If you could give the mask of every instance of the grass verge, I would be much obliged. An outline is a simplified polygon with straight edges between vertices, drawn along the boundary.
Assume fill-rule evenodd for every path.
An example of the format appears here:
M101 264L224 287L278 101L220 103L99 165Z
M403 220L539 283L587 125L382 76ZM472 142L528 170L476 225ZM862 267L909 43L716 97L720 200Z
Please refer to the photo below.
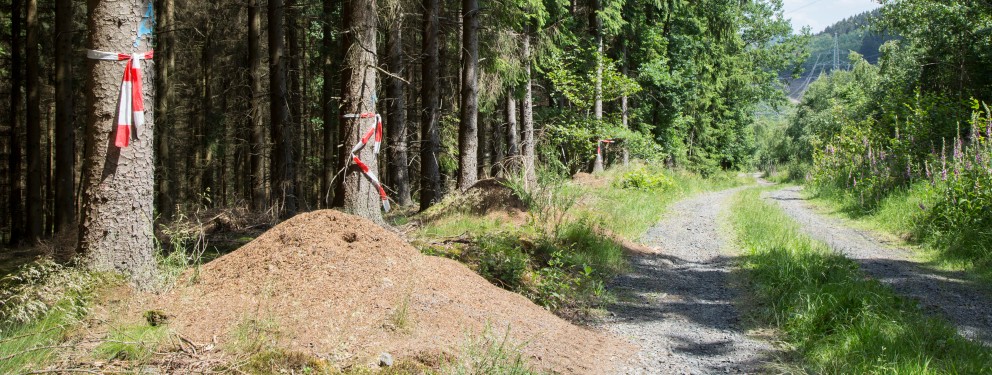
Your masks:
M793 346L801 358L800 363L814 373L836 373L979 374L992 372L992 349L969 341L958 335L953 327L941 320L926 316L917 305L896 295L886 286L865 276L856 263L834 252L826 245L801 234L798 225L776 207L761 200L759 190L752 189L741 193L735 201L731 218L739 240L746 250L742 265L752 293L759 302L752 313L762 322L780 329L786 342Z

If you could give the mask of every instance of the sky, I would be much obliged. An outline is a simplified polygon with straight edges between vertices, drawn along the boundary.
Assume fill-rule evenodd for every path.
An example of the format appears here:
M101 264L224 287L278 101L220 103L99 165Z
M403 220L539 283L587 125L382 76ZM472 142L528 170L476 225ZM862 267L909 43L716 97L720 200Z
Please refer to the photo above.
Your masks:
M805 26L810 26L813 34L821 31L828 26L850 16L881 7L876 1L870 0L784 0L785 17L791 19L794 30L798 32Z

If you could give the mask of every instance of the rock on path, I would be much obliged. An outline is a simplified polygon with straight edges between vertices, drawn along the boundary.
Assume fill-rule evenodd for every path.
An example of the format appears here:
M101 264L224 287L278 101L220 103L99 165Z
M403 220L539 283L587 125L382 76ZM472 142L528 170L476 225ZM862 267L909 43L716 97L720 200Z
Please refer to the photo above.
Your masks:
M785 212L799 223L808 235L827 244L844 255L858 262L866 273L892 287L897 293L918 300L925 310L943 316L955 325L963 336L992 346L992 298L979 286L967 280L961 272L937 271L925 268L917 261L913 260L912 253L908 250L888 246L865 232L846 227L838 220L815 213L801 196L799 187L790 187L766 194L766 199L776 202Z
M642 240L643 244L660 248L660 254L635 256L631 258L632 272L612 281L609 287L617 293L619 301L608 308L611 314L604 327L640 346L639 352L618 371L623 374L679 374L752 373L761 372L763 364L769 362L774 349L766 342L749 337L740 328L740 316L734 305L737 293L729 284L729 273L733 265L732 259L723 253L727 243L718 219L730 205L730 198L742 188L738 188L698 196L675 204L665 219L649 231Z

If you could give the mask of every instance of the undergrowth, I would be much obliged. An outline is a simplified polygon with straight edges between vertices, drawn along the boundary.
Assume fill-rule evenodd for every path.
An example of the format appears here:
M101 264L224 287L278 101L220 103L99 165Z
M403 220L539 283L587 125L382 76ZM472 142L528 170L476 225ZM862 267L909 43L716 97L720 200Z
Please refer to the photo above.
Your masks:
M654 166L634 164L629 167L617 167L599 176L602 183L589 186L575 184L565 179L542 176L541 183L528 189L521 179L512 179L505 184L528 206L526 223L497 216L483 216L462 212L429 216L418 229L416 245L426 254L449 257L467 264L494 284L519 293L564 317L584 319L597 307L612 299L604 286L607 280L625 271L628 266L619 236L633 241L661 218L669 203L694 192L732 187L745 182L731 173L717 174L705 179L689 172L677 172Z
M22 373L39 369L51 361L57 353L71 345L67 342L72 331L88 312L90 302L97 288L115 280L110 276L92 273L80 267L65 266L45 258L22 266L18 271L0 279L0 373Z
M894 294L892 290L878 281L866 277L855 262L831 251L827 245L801 234L798 225L776 207L759 199L759 190L748 190L739 195L733 207L732 221L739 240L747 251L742 263L751 291L759 302L753 313L761 321L782 331L784 338L801 356L802 365L815 373L926 374L958 373L963 374L979 374L992 372L992 349L963 339L947 322L926 316L918 305Z

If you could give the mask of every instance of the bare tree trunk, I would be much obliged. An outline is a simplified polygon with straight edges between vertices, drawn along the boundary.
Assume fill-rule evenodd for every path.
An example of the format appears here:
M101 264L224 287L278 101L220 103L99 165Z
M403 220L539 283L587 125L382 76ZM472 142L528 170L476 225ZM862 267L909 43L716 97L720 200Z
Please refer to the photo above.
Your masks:
M248 51L249 69L251 77L250 112L251 117L249 146L250 150L249 162L251 174L251 196L252 208L257 211L265 210L269 202L266 193L266 185L264 165L265 142L264 135L264 125L262 115L262 97L263 93L262 76L262 60L260 44L261 32L261 9L260 0L253 0L248 9Z
M440 144L439 119L440 115L440 87L439 30L440 0L423 0L424 9L423 26L422 94L421 98L424 109L422 113L421 130L422 134L421 145L421 174L420 211L426 210L440 199L441 189L439 160Z
M602 90L603 70L603 55L604 51L603 40L603 33L602 18L597 14L602 8L602 4L601 0L595 0L593 18L594 18L595 36L597 45L596 66L595 92L594 113L597 121L602 120L603 114L603 94Z
M148 286L152 282L155 271L153 221L154 159L154 111L147 111L143 126L137 131L140 139L123 149L115 147L112 138L122 72L122 64L106 61L89 60L88 82L86 87L88 107L84 172L83 213L80 223L79 249L94 269L101 271L115 271L127 274L139 285ZM113 1L90 0L88 24L89 35L88 48L106 51L145 51L151 48L144 39L136 50L132 45L135 40L134 29L145 9L140 3ZM152 60L142 62L144 96L145 100L154 98L154 70L147 66Z
M216 199L217 190L215 184L214 174L217 169L213 159L213 151L210 147L216 132L215 128L212 85L214 57L215 49L213 45L214 36L213 25L207 25L208 33L201 50L201 57L200 108L198 120L196 124L196 156L195 160L197 169L196 178L197 197L200 199L198 203L207 207L212 206Z
M478 150L479 146L478 135L478 76L477 72L479 55L478 32L479 28L478 13L478 0L462 0L462 16L463 20L462 37L462 74L459 137L459 169L458 188L464 190L473 185L478 179Z
M398 10L395 18L390 20L388 44L389 62L389 70L394 76L389 78L389 89L388 96L390 100L387 123L389 144L387 148L389 152L389 179L395 191L395 198L398 204L402 206L409 205L412 201L408 170L406 108L405 95L405 84L402 78L405 70L405 65L403 53L403 35L402 31L403 17L402 10Z
M41 113L39 72L40 68L39 41L39 26L37 18L37 0L28 0L26 7L26 86L27 99L26 108L26 158L27 168L26 172L27 214L27 241L34 242L41 238L43 229L43 217L44 207L42 179L44 174L41 157Z
M21 88L23 84L21 54L21 12L23 3L19 0L11 0L11 73L10 118L10 149L8 169L8 186L9 190L8 201L10 228L10 244L15 246L21 242L24 228L22 198L23 192L20 185L21 175L21 148L19 132L20 120Z
M299 24L300 13L298 8L300 4L295 0L287 0L286 24L289 58L289 67L288 71L289 85L288 97L290 108L290 121L288 125L293 129L292 146L291 152L296 170L294 177L295 196L300 207L305 207L307 195L305 191L308 176L303 159L304 146L303 142L305 134L303 125L304 121L301 75L302 71L304 50L300 47Z
M525 29L523 45L523 54L525 61L525 65L526 79L522 109L523 111L523 140L522 149L524 176L527 189L535 188L537 183L536 166L536 145L534 124L533 119L532 66L532 62L530 46L530 29L529 24Z
M335 38L331 38L334 31L333 8L337 1L323 0L323 25L322 29L323 37L322 53L323 65L322 108L323 132L323 166L321 195L320 200L323 207L330 207L332 203L332 196L333 182L335 175L335 156L338 152L335 137L338 121L334 104L334 87L336 82L334 64Z
M343 19L345 32L344 45L348 48L345 57L346 65L343 72L344 84L342 110L347 114L357 114L376 111L373 97L376 93L377 59L376 27L377 19L375 0L349 0L344 3ZM384 225L379 205L380 201L378 190L354 163L351 163L344 177L344 207L346 211ZM357 144L368 129L375 125L375 119L351 117L344 120L342 128L342 139L347 146ZM367 165L371 173L378 175L378 164L371 140L368 145L355 155ZM350 155L350 148L344 147L341 152Z
M171 75L175 65L175 60L174 15L174 0L158 0L157 8L159 12L156 32L157 54L156 74L157 78L156 83L155 112L159 115L157 127L159 131L155 138L156 159L157 207L161 216L170 219L174 213L176 196L173 183L176 175L176 163L171 153L171 148L175 145L169 140L174 127L174 121L171 115Z
M268 40L270 72L270 118L271 140L274 144L270 166L272 193L275 204L279 209L280 216L285 218L294 215L297 209L294 183L295 177L295 168L292 152L293 133L289 117L289 106L287 94L287 76L284 50L285 38L284 15L284 0L268 0L268 25L269 29Z
M57 53L55 57L56 103L55 182L54 186L55 194L54 214L55 218L55 232L62 232L70 228L75 222L74 181L75 153L75 137L73 123L73 97L70 53ZM71 51L73 9L71 0L57 0L55 4L56 20L56 51Z
M512 158L520 155L519 136L520 131L517 120L516 99L513 97L512 92L508 92L507 95L506 106L507 106L506 110L508 126L507 127L507 157Z

